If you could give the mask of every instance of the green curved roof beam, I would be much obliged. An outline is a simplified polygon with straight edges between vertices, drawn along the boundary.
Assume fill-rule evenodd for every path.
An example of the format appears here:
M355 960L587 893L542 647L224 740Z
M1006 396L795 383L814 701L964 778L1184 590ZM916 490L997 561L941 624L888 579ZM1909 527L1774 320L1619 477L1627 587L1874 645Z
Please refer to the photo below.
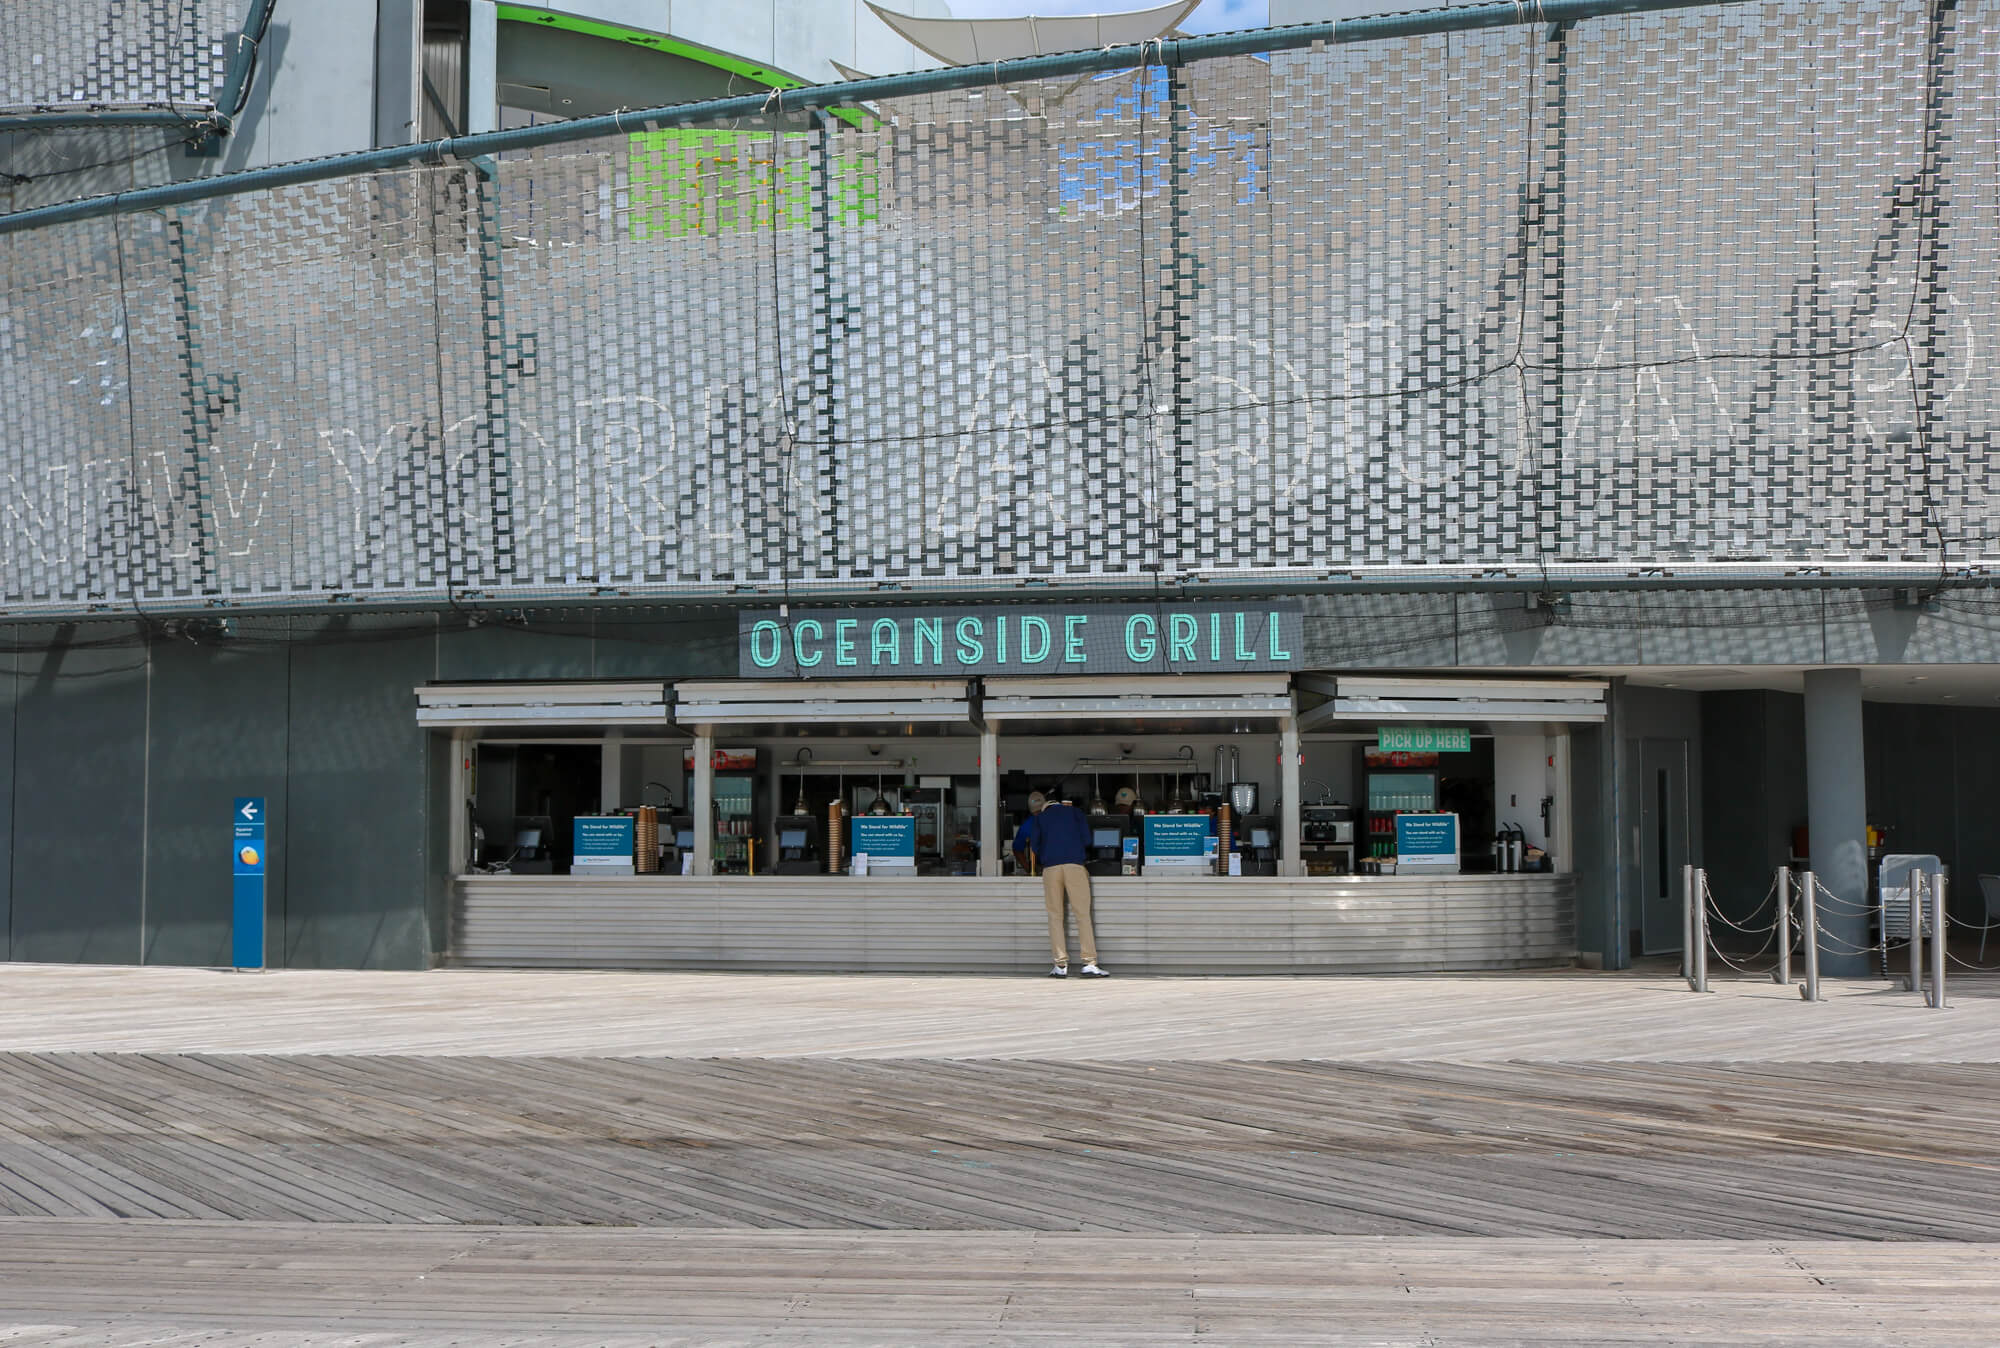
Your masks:
M495 7L499 20L556 28L592 37L643 47L727 72L766 88L795 89L810 87L806 80L781 70L667 35L526 5L501 3ZM855 109L833 108L831 114L856 126L863 124L863 114Z

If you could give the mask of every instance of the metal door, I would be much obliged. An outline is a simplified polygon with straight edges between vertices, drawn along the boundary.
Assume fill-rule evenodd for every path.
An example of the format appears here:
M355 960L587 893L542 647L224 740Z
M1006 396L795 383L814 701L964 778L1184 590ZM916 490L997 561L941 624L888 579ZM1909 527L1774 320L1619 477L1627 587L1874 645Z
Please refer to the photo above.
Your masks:
M1681 868L1691 860L1689 842L1688 742L1683 739L1650 739L1641 740L1639 758L1637 859L1641 954L1654 955L1679 951L1683 942Z

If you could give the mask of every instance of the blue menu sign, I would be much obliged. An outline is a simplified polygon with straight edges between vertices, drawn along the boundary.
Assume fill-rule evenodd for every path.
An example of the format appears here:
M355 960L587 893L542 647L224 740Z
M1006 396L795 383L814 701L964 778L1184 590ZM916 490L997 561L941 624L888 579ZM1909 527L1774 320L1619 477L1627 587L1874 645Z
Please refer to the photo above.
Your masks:
M916 819L912 816L856 816L851 821L851 855L867 855L871 857L905 858L914 859L916 848Z
M268 859L264 797L236 797L232 813L232 853L233 898L232 911L232 964L237 969L261 969L265 966L266 878Z
M1143 819L1144 851L1148 859L1175 857L1204 858L1212 826L1210 818L1203 814L1178 815L1166 814L1146 814Z

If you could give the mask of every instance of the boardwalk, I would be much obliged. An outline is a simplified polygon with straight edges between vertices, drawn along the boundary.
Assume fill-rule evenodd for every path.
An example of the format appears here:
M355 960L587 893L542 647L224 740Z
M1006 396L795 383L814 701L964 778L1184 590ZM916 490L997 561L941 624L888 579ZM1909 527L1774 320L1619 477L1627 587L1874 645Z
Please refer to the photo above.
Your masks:
M1578 976L1357 980L1038 980L476 973L267 975L0 967L0 1343L1011 1343L1080 1334L1111 1342L1982 1344L2000 1343L2000 986L1964 982L1943 1014L1876 983L1842 986L1821 1006L1768 984L1726 983L1704 999L1665 979Z

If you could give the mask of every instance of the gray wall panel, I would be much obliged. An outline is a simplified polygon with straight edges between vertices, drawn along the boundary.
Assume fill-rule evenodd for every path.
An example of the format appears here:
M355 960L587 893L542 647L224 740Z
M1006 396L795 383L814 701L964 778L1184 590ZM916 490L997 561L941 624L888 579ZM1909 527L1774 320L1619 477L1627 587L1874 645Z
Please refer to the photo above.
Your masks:
M11 958L22 960L88 963L137 963L140 957L140 914L142 905L147 653L125 624L92 624L21 632L25 640L47 640L48 649L19 659L16 761L27 765L15 800Z
M561 620L538 614L529 629L493 621L472 629L449 617L441 621L438 651L437 678L446 681L582 679L592 677L592 622L587 617Z
M0 961L11 958L12 928L12 881L15 785L16 659L11 643L20 635L11 631L0 646Z
M736 618L733 613L696 614L678 620L653 615L629 618L613 614L600 615L597 625L592 675L598 678L694 678L735 677L739 671Z
M281 959L275 915L283 911L288 814L286 806L287 668L283 620L242 619L237 640L227 644L197 644L184 640L162 641L153 647L150 751L148 755L145 963L226 966L232 955L232 883L228 854L233 797L263 795L267 811L267 909L274 917L267 929L267 964Z
M424 736L415 723L413 687L435 676L437 639L431 630L412 630L409 619L300 621L323 642L294 645L290 658L292 737L289 845L286 855L285 959L294 967L422 968L426 961L427 760Z
M1619 915L1615 847L1618 823L1618 801L1612 786L1618 779L1612 753L1616 730L1594 725L1571 726L1571 787L1574 797L1576 900L1576 938L1578 951L1597 955L1605 968L1621 968L1627 962Z
M2000 874L2000 795L2000 710L1967 708L1955 712L1955 772L1958 852L1954 864L1951 908L1963 921L1987 922L1977 879L1981 874ZM1995 942L2000 940L2000 932L1988 933L1987 964L1996 963Z

